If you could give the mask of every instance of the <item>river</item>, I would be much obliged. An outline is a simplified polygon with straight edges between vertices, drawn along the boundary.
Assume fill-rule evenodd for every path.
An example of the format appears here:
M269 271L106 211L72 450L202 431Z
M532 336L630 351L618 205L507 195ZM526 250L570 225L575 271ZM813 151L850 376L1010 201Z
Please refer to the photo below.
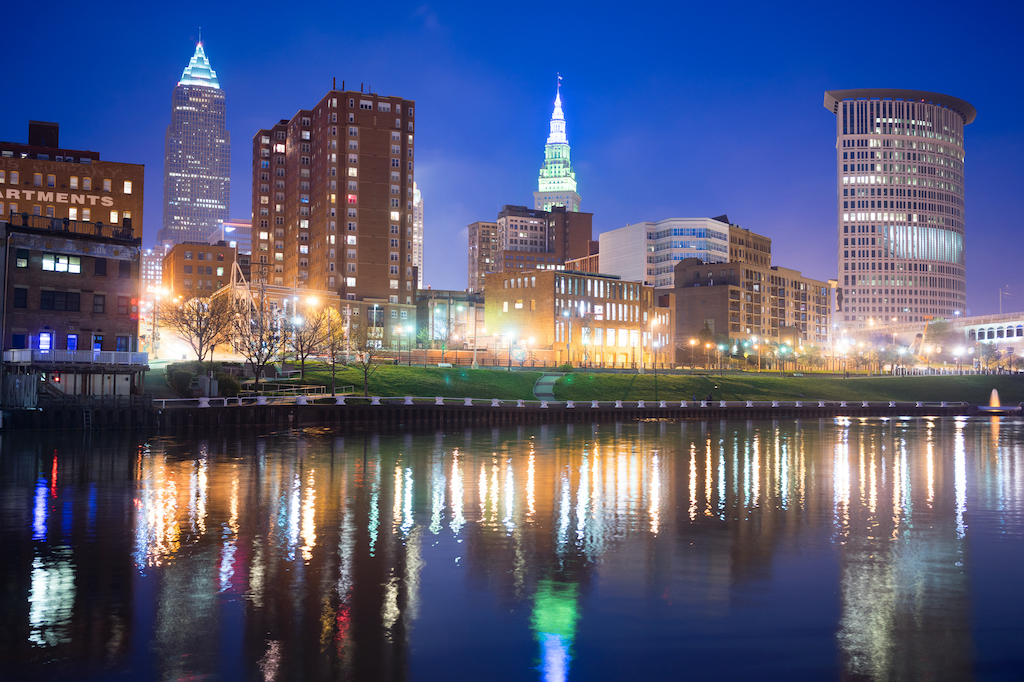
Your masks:
M1024 447L1020 420L960 419L650 422L337 437L328 430L144 435L118 432L5 434L0 441L0 567L4 589L0 614L0 678L90 680L661 680L1011 680L1024 675Z

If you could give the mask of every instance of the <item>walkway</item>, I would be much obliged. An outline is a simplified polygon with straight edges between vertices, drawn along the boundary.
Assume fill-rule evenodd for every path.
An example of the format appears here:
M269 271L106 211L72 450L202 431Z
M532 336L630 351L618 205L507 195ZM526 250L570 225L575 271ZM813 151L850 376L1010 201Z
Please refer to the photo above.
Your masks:
M555 383L560 377L564 376L564 373L544 373L537 381L533 389L534 396L539 400L554 400L553 388Z

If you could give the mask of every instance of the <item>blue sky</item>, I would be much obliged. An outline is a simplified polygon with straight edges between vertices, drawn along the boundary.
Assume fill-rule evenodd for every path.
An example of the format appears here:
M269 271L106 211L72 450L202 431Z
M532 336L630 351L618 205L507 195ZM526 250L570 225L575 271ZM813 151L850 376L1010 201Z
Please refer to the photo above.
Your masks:
M856 5L826 3L442 3L355 3L294 6L280 3L100 4L56 2L44 13L25 2L5 9L7 32L18 37L4 53L5 106L0 108L0 140L25 141L28 119L59 121L62 146L98 150L104 159L146 164L144 241L149 246L160 226L164 135L170 116L171 92L193 51L200 24L208 56L226 92L233 158L232 216L250 215L251 139L255 131L317 102L332 81L417 100L417 181L426 202L425 283L437 288L466 288L466 224L494 218L503 204L531 204L554 95L555 73L562 72L565 115L583 209L594 213L595 234L641 220L728 214L732 221L773 238L773 262L825 280L836 275L835 119L821 104L825 89L885 87L931 90L963 98L978 108L978 119L967 128L966 193L968 307L973 315L997 311L999 286L1010 286L1004 310L1024 310L1024 275L1020 266L1022 214L1012 203L1024 184L1021 69L1024 47L1017 33L1024 11L1019 3Z

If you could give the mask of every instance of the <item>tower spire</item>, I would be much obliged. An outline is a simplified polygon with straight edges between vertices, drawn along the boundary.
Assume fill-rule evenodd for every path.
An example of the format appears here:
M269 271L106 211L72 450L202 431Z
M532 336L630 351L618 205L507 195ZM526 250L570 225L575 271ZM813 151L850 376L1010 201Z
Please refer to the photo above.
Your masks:
M560 90L562 77L558 72L556 83L556 95L553 111L549 125L550 131L545 147L545 159L539 174L538 191L534 192L535 208L549 210L551 206L564 206L571 211L579 211L580 198L576 191L577 187L574 172L571 167L570 150L566 133L566 123L560 96Z
M199 85L219 89L219 83L216 73L213 69L206 55L200 38L189 64L184 70L181 78L179 81L179 85Z

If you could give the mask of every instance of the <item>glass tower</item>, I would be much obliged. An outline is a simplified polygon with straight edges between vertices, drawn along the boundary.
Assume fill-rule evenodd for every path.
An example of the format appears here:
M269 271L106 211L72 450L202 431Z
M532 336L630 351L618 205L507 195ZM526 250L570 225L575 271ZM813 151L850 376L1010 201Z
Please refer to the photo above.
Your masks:
M550 133L545 146L545 158L539 174L538 191L534 192L535 209L550 211L552 206L564 206L569 211L579 212L581 199L577 192L577 185L570 159L570 146L567 140L565 122L560 95L560 77L550 124Z
M225 127L225 95L200 42L173 93L171 123L167 128L165 144L164 210L162 227L158 234L158 243L168 245L190 241L205 242L228 219L230 195L230 136Z
M965 314L965 264L964 127L976 118L975 107L957 98L932 92L894 89L857 89L825 92L824 106L837 116L837 210L839 263L836 322L854 330Z

